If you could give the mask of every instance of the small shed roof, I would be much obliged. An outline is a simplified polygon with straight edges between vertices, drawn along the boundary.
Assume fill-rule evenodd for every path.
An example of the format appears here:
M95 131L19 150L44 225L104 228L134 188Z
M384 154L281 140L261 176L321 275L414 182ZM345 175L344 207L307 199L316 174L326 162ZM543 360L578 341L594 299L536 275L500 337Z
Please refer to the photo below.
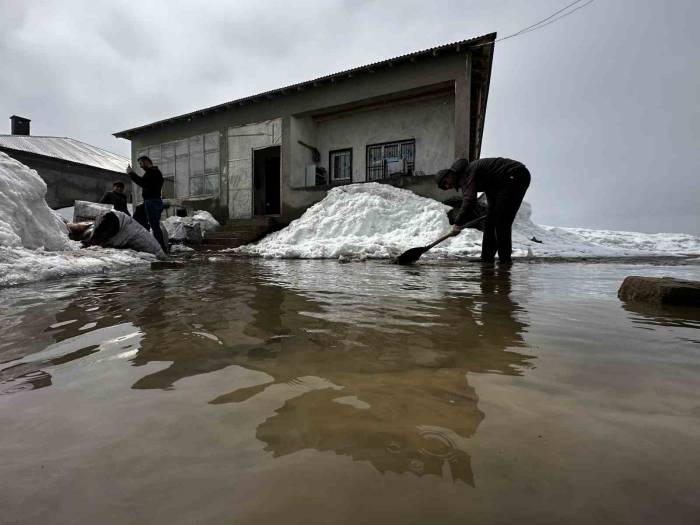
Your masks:
M85 143L75 139L64 137L36 136L24 135L0 135L0 147L59 159L112 171L123 172L130 162L128 158Z

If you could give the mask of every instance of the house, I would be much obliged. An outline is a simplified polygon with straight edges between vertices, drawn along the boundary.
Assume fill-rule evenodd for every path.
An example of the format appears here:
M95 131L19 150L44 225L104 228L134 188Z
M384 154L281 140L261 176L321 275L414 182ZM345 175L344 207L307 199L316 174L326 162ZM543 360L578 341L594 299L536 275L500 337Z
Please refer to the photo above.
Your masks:
M140 155L148 155L171 183L164 188L164 196L178 203L211 210L220 220L273 216L284 223L300 216L310 205L320 201L334 185L372 181L387 182L405 187L425 196L444 198L443 193L435 187L431 174L448 165L457 157L479 158L480 153L496 33L428 49L132 128L114 135L131 141L132 165Z
M106 191L111 190L114 181L123 181L128 189L131 185L130 179L125 173L125 169L129 162L127 158L71 138L63 137L35 136L30 135L30 120L19 116L11 116L11 135L0 135L0 151L35 170L47 184L46 201L52 209L73 206L75 200L98 201Z

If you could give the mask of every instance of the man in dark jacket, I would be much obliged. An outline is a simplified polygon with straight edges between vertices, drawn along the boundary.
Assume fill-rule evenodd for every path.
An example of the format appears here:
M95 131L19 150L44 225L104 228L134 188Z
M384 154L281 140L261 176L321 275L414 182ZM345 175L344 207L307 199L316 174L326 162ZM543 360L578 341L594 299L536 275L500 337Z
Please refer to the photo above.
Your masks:
M130 216L127 206L127 199L124 193L125 187L124 183L120 181L113 182L112 191L106 192L99 202L103 204L109 204L113 205L114 209Z
M472 219L476 208L477 192L485 192L488 203L488 212L484 226L481 260L485 262L493 262L498 252L499 262L507 264L512 262L511 256L512 252L511 227L528 187L530 183L530 173L521 162L504 158L485 158L469 162L465 159L459 159L448 169L439 171L436 177L436 181L441 190L460 189L463 195L461 207L456 215L453 228L457 234L465 223Z
M168 252L160 226L160 219L163 208L161 194L164 178L157 166L154 166L150 158L146 156L142 156L137 159L140 166L144 171L144 175L140 176L136 174L130 165L127 168L127 174L129 174L133 182L141 187L144 207L148 222L154 236L161 246L164 252Z

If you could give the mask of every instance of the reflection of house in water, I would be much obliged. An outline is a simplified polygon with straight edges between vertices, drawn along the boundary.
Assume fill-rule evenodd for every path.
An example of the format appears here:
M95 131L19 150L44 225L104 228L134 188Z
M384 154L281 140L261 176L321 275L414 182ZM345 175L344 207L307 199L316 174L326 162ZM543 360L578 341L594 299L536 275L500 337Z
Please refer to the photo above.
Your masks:
M266 383L242 387L232 384L229 391L221 393L209 402L221 408L245 404L261 418L255 435L275 457L307 449L329 451L371 464L380 472L435 474L473 484L468 441L486 415L478 408L478 396L465 375L482 372L519 375L531 358L514 350L524 346L523 336L526 326L518 305L511 299L509 272L473 273L467 287L447 285L449 293L432 284L449 282L440 272L430 284L430 269L405 270L392 267L383 281L380 275L360 291L362 266L261 262L229 263L226 272L201 267L143 281L106 279L67 301L61 313L41 323L60 325L47 334L56 342L75 342L68 352L24 361L24 369L4 369L0 375L38 374L33 387L50 386L50 377L44 369L101 351L89 335L124 326L140 334L130 361L134 367L159 362L163 368L149 372L132 384L135 389L173 389L182 378L205 374L235 365L265 374ZM379 264L374 271L386 271Z
M308 315L300 316L299 312L318 312L319 306L289 289L277 288L283 309L274 311L280 319L270 319L270 312L263 309L246 331L258 331L272 322L290 328L292 336L282 350L257 356L251 352L241 355L237 363L247 368L264 372L274 378L273 383L231 391L213 400L214 404L251 401L282 384L297 390L276 413L258 427L257 436L276 457L307 449L333 452L361 461L368 461L380 472L450 475L453 479L474 483L466 441L476 430L484 415L477 407L478 395L465 379L468 372L489 372L516 374L527 364L528 357L504 349L524 346L522 335L525 325L515 317L518 307L510 298L510 277L508 273L486 269L494 274L482 276L482 294L477 297L457 296L443 301L439 319L447 326L440 329L430 325L414 325L403 334L382 331L380 321L374 329L327 321L324 327L330 331L308 336L298 327L309 326ZM325 388L298 389L299 377L318 376L328 382ZM328 305L336 319L343 316L331 300Z

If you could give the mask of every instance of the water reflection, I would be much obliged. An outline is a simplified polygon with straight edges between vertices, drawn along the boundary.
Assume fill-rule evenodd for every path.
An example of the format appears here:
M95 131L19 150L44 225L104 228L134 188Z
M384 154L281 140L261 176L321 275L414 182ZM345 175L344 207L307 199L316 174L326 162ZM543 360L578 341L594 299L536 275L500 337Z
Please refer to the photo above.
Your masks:
M380 472L432 474L474 484L467 442L486 415L478 408L478 394L466 379L469 372L520 375L532 358L515 350L524 347L523 334L527 331L526 314L513 297L511 271L497 268L424 267L412 269L380 264L339 265L335 263L306 261L230 261L225 264L196 266L184 271L97 280L66 299L58 313L41 321L50 328L33 336L37 345L48 337L53 343L35 355L29 350L0 371L0 382L11 384L10 392L52 385L49 369L104 352L122 352L134 367L160 362L159 370L150 369L131 386L135 389L172 389L182 379L237 366L264 373L267 380L255 386L235 384L208 401L221 410L260 405L256 436L275 457L310 449L333 452L372 464Z
M257 436L276 457L308 449L334 452L361 461L368 461L380 472L432 474L474 484L467 442L485 416L478 406L478 395L467 382L466 373L485 371L519 375L529 358L512 350L522 346L525 327L519 307L511 297L511 276L508 270L486 268L462 278L477 279L480 294L455 293L439 298L434 289L422 288L410 282L402 290L421 290L420 298L400 293L384 299L389 315L371 319L362 300L335 302L321 274L310 276L309 286L303 286L299 275L275 273L277 304L284 308L255 308L256 315L245 331L250 334L269 333L271 326L285 326L288 337L274 340L262 347L239 354L236 364L268 374L273 380L266 384L233 390L210 401L214 404L253 402L267 395L284 396L284 385L292 388L282 407L257 428ZM325 332L305 332L309 319L325 319ZM431 311L431 322L421 322L416 312ZM310 377L323 379L325 383L303 387ZM268 303L270 291L251 299ZM334 274L330 279L342 286L343 278ZM401 331L387 330L386 326L401 326ZM392 318L398 311L404 312L402 319ZM416 282L427 274L415 273ZM442 277L439 272L428 277Z
M700 328L700 311L696 308L639 302L622 302L622 307L631 314L634 322L640 325L677 327Z

